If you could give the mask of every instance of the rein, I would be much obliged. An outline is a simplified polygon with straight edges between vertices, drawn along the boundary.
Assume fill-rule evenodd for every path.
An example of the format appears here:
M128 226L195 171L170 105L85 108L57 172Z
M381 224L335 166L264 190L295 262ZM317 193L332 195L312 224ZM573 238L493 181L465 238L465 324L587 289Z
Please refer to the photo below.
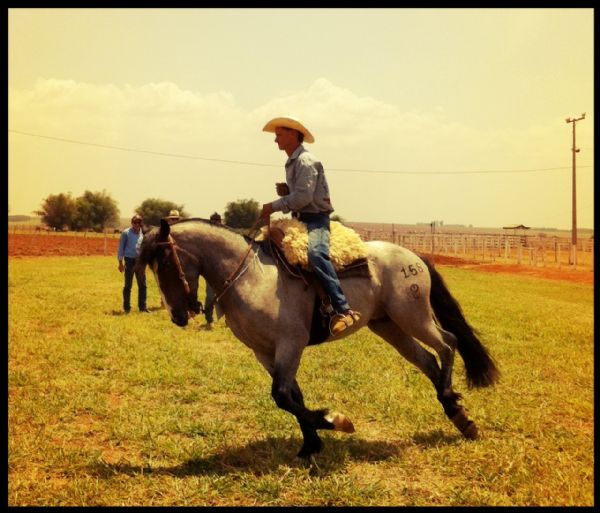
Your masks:
M242 270L242 267L249 254L252 249L253 244L251 241L247 250L244 254L239 263L237 267L230 275L225 281L222 289L215 297L214 303L218 303L219 301L229 289L234 282L240 277L247 268ZM251 234L250 238L253 239L255 233L259 228L259 224L262 218L260 216L251 228L249 233ZM267 219L267 226L270 226L270 215Z

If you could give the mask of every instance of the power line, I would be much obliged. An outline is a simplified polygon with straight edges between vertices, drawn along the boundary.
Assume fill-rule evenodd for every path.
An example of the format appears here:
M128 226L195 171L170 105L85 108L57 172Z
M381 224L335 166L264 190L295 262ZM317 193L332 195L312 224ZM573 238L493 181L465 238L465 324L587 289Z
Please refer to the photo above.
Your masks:
M275 167L280 168L281 164L270 164L204 157L180 154L161 152L94 143L45 135L31 133L10 129L7 131L18 134L28 136L60 141L69 143L103 148L130 152L196 160L258 166L265 167ZM365 169L333 168L328 167L327 171L346 172L387 174L400 175L412 174L423 175L448 175L473 174L523 173L552 171L570 169L570 167L559 167L512 170L482 170L460 171L392 171ZM589 168L594 166L579 166L579 168Z
M130 152L150 154L171 157L190 159L212 161L229 163L276 167L281 167L273 164L254 163L249 162L210 158L161 152L129 148L81 141L44 135L30 133L9 129L9 132L17 133L23 135L48 139L77 144L104 148Z

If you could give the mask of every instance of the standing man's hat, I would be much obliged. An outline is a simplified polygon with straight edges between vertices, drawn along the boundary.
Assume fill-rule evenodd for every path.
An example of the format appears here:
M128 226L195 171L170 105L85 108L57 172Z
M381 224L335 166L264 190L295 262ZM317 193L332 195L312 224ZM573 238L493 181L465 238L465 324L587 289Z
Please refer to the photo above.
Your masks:
M263 131L268 132L275 133L275 129L278 127L283 127L296 130L304 135L304 141L308 143L312 143L315 141L314 137L304 125L299 121L291 117L278 117L271 120L264 126Z
M167 219L178 219L180 218L180 214L178 210L170 210L169 214L167 217Z

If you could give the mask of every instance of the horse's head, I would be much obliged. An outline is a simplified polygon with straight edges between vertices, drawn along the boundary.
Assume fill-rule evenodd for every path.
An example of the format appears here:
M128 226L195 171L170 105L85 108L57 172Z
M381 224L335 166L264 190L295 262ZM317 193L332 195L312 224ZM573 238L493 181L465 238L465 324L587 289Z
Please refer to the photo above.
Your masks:
M164 305L168 310L172 321L179 326L186 326L190 317L201 312L202 306L197 297L198 288L199 266L198 259L191 253L179 246L171 231L171 227L165 220L161 220L160 230L153 230L144 237L138 260L137 266L149 266L153 272L162 296Z

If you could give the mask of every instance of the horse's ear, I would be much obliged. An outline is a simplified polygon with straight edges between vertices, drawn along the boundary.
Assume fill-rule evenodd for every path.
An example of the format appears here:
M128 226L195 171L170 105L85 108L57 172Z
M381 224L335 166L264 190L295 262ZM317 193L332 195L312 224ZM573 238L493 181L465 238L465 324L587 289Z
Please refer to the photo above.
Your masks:
M159 235L159 240L167 240L168 237L170 233L170 227L169 223L165 220L161 218L161 223Z

